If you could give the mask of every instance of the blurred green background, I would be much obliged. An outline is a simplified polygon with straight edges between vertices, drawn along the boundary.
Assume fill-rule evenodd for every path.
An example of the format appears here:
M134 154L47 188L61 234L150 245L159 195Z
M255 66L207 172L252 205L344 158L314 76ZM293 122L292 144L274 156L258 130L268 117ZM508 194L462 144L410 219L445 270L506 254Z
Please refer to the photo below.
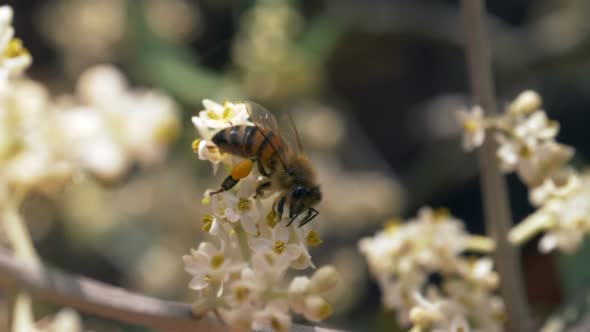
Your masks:
M23 39L35 59L28 75L47 84L54 95L72 91L79 73L94 64L115 63L135 85L156 88L174 96L182 107L183 129L165 163L148 169L134 169L122 183L107 186L89 181L73 185L54 197L34 196L26 201L24 211L43 259L63 269L166 299L189 300L188 277L179 258L202 239L199 210L203 190L216 186L223 174L212 178L209 164L196 159L189 145L197 136L190 119L201 110L201 100L253 100L278 113L288 110L293 114L307 150L318 170L325 198L317 222L325 244L312 252L318 264L333 263L343 273L347 287L337 298L336 315L322 325L356 331L392 331L396 316L381 309L378 288L369 278L364 261L356 251L357 240L374 233L387 218L413 215L422 204L448 207L472 232L483 233L482 210L474 155L462 153L454 112L470 103L464 53L462 21L457 1L333 0L303 1L273 0L243 1L221 0L149 0L53 1L17 0L5 2L14 7L17 36ZM587 136L590 100L590 35L590 2L583 0L488 1L488 19L499 102L503 106L521 90L535 88L543 97L548 115L561 123L560 141L578 148L578 164L582 167L590 152ZM539 320L583 291L589 269L582 253L566 259L538 254L534 240L522 253L529 300ZM512 175L508 179L515 221L531 212L526 190ZM141 329L84 315L86 327L95 331L146 331ZM38 310L52 310L45 303Z

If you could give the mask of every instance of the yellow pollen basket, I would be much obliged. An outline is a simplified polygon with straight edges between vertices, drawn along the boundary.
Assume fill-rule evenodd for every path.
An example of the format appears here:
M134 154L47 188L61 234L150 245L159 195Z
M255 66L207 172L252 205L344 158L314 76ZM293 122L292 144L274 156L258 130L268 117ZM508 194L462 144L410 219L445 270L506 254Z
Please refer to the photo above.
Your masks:
M254 162L253 161L249 159L245 159L237 164L232 168L231 173L232 178L236 180L240 180L248 176L250 173L253 167Z
M274 245L273 247L273 251L277 254L282 254L286 248L286 244L285 242L281 240L277 240Z

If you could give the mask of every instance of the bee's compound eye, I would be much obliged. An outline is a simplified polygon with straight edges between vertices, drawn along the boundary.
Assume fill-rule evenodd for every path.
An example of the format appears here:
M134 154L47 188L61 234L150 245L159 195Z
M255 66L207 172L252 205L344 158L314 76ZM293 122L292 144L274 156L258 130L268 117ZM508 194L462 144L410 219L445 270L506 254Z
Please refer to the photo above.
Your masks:
M306 188L302 186L297 186L293 191L293 193L292 194L294 198L298 199L304 196L307 192Z

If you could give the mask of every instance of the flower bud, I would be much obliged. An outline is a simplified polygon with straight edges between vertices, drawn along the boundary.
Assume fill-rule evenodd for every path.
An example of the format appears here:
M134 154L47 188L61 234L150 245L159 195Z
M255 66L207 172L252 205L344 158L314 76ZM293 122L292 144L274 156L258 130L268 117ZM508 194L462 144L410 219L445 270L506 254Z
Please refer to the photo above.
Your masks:
M526 90L518 95L516 99L508 106L508 112L512 114L527 114L536 110L540 108L542 102L541 98L537 92L530 90Z
M336 270L332 265L327 265L317 270L313 275L309 284L309 291L314 294L318 294L330 291L336 287L340 280L340 276Z
M82 325L81 320L77 312L68 308L66 308L59 311L56 315L50 328L49 332L77 332L82 331Z
M288 290L288 296L289 304L295 312L300 313L304 312L305 308L304 300L309 288L310 281L309 278L302 276L298 276L293 279L290 284Z
M305 298L305 309L303 313L304 317L308 320L316 322L324 320L330 316L333 312L332 307L326 300L319 296L309 296Z

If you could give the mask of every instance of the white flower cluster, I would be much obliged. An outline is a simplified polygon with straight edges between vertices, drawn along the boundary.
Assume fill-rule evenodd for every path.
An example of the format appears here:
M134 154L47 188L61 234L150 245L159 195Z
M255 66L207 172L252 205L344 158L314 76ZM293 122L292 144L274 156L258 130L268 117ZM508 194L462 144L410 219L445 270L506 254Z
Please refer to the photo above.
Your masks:
M493 269L492 260L484 255L479 258L464 256L466 252L488 253L494 249L493 241L484 237L470 235L464 230L462 222L454 218L445 209L435 210L424 208L419 211L418 216L403 223L392 221L385 228L374 236L362 239L359 243L359 249L366 257L371 273L376 280L383 294L382 301L387 308L396 310L399 323L403 325L413 324L413 331L501 331L503 326L504 308L502 299L495 294L499 283L499 276ZM441 280L433 281L434 275Z
M239 182L235 189L210 196L207 190L203 202L210 212L204 216L202 229L212 236L212 241L202 242L197 249L183 257L186 270L192 277L189 287L198 291L198 299L194 305L194 312L199 315L209 310L215 310L229 326L235 329L250 330L257 326L270 327L277 331L290 331L292 311L312 321L322 321L332 314L332 308L324 296L337 285L339 277L332 265L317 269L311 277L297 276L287 283L286 273L315 267L308 251L308 246L318 246L321 242L317 232L306 227L286 227L287 218L280 220L272 208L266 207L269 199L253 198L258 178L257 174L251 174ZM247 123L248 114L244 104L225 103L221 105L207 99L203 103L206 109L192 119L202 137L192 145L201 159L210 160L215 166L222 161L229 166L234 162L220 154L210 139L215 132L231 125Z
M0 89L5 88L7 80L12 77L17 76L23 73L25 69L29 67L32 61L31 55L23 45L21 40L15 37L15 32L12 25L13 15L13 9L9 6L5 5L0 7Z
M246 106L240 103L236 103L226 102L222 105L206 98L203 102L204 110L200 111L198 116L192 117L192 121L199 133L200 138L193 142L193 151L198 154L199 159L203 160L207 160L211 162L213 166L214 174L217 170L219 163L223 161L230 162L230 156L221 154L211 139L218 131L226 127L230 126L230 121L232 125L250 124L248 120L249 116Z
M121 176L135 162L148 163L158 160L179 127L176 107L171 99L156 92L130 90L119 72L112 67L104 66L91 69L82 76L78 85L78 97L52 98L45 86L22 75L31 62L31 57L20 40L15 38L12 23L13 10L8 6L0 6L0 225L15 254L21 258L35 262L39 260L28 232L18 211L23 198L32 191L53 191L63 187L75 174L89 172L108 180L113 180ZM81 331L79 317L65 311L57 315L49 324L47 319L35 325L31 298L25 291L19 291L13 312L16 317L12 323L14 331Z
M25 193L35 190L49 191L59 188L69 180L75 172L87 171L106 180L115 180L121 177L134 162L149 163L159 160L179 128L176 107L171 99L158 93L147 91L143 92L127 91L124 85L114 85L113 77L124 83L121 75L114 67L102 66L88 70L82 77L78 86L83 104L72 97L66 97L54 102L46 89L42 84L23 77L11 79L0 95L0 195L0 201L10 194Z
M464 138L465 146L469 149L479 146L483 143L486 131L492 131L498 144L497 156L500 167L505 172L515 172L521 180L529 189L529 201L539 209L513 229L509 235L511 242L520 244L542 231L546 232L538 246L543 253L558 249L568 252L576 251L586 234L590 232L590 192L584 189L587 176L582 176L567 164L575 152L572 147L558 143L555 139L559 130L558 123L549 119L544 111L540 109L542 100L535 91L524 91L510 104L500 116L492 118L485 117L481 109L477 106L469 112L461 111L459 115L465 133Z
M118 180L136 162L145 165L160 161L164 156L167 147L180 131L178 108L170 97L153 90L130 89L127 80L114 66L102 65L86 70L77 83L77 97L64 97L57 107L64 112L59 112L59 125L70 145L68 150L74 160L91 173L107 180Z

